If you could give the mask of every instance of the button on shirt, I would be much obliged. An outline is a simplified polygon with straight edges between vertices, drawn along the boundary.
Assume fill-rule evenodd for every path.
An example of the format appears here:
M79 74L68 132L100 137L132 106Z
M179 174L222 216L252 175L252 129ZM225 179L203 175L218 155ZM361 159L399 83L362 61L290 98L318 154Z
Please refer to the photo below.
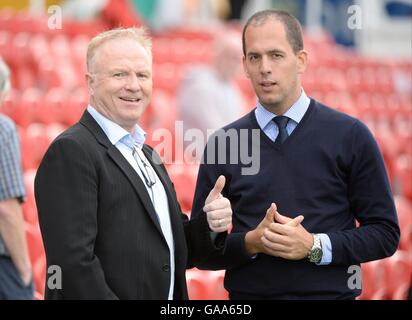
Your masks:
M87 110L100 126L103 130L111 142L122 154L128 162L134 169L141 179L151 199L156 212L161 229L169 248L170 254L170 285L168 297L169 301L173 299L174 285L175 264L174 243L171 225L168 201L166 192L161 181L152 167L156 179L156 183L152 187L148 187L142 173L144 166L139 157L133 155L133 149L134 145L142 149L146 136L146 134L143 129L136 125L134 132L131 134L119 125L108 119L101 114L89 104ZM142 159L150 166L150 162L146 159Z
M287 124L286 129L288 136L290 136L304 116L310 105L310 100L305 93L303 89L300 98L282 115L290 119ZM271 120L278 116L277 115L267 110L258 101L255 114L259 126L266 135L274 142L275 142L279 132L277 125ZM320 237L323 253L322 259L319 265L326 265L331 263L332 259L332 248L330 239L327 234L317 234Z

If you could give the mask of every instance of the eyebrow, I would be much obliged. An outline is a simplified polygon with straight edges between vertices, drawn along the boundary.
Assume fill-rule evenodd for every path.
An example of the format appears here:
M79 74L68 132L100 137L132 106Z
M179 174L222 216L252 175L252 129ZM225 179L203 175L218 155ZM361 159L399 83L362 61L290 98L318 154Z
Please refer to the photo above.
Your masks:
M123 72L135 72L133 71L132 71L126 68L122 68L119 67L115 68L109 70L110 73ZM150 73L150 70L148 69L144 69L136 71L136 73Z
M271 54L276 54L274 53L279 54L279 53L281 54L285 54L285 52L281 50L277 49L274 49L269 51L266 53Z
M127 70L123 68L112 68L114 69L109 69L110 74L111 73L116 72L127 72Z
M280 54L278 53L282 54L285 54L285 52L281 50L277 49L272 49L270 50L265 52L264 54L276 54L274 53ZM259 56L263 55L261 53L253 52L249 52L248 51L247 56L257 55L255 56Z

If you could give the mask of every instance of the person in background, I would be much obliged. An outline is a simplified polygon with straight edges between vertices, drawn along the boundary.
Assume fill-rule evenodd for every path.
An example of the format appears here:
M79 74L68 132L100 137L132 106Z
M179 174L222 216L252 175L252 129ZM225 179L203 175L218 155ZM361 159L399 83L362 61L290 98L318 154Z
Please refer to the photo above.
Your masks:
M0 114L0 300L7 299L19 299L30 300L34 298L34 286L32 276L32 270L28 250L25 234L24 221L22 209L22 203L26 195L23 181L21 164L19 143L16 128L12 120ZM0 107L5 96L10 88L10 73L8 68L4 61L0 57Z
M245 111L244 101L241 93L234 81L239 72L241 65L241 43L239 34L233 31L229 31L217 36L214 42L214 55L212 65L202 65L194 67L187 72L180 85L177 96L178 113L179 111L178 119L183 121L184 131L195 128L200 130L206 138L208 131L211 133L226 124L233 121L243 115ZM198 150L203 150L205 141L199 141L199 143L203 143Z

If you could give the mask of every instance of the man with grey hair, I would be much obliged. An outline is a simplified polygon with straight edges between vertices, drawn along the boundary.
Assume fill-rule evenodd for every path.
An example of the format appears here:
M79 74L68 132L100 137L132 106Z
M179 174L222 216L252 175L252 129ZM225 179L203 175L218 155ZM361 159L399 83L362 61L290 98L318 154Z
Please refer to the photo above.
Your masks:
M22 175L19 144L16 128L12 120L0 114L0 300L5 299L33 299L34 295L34 290L31 267L24 230L24 222L21 204L25 196L25 190ZM0 59L0 106L4 98L10 88L9 69L2 59Z
M146 134L138 123L152 96L152 66L151 41L143 28L128 28L111 30L98 35L89 44L87 55L87 81L89 93L89 105L78 123L59 136L51 145L41 163L35 179L35 193L40 225L44 242L48 266L55 265L61 269L61 282L47 281L46 298L51 299L188 299L185 272L187 267L203 260L211 253L217 254L223 250L227 229L231 222L231 210L229 201L220 195L225 183L225 177L219 177L211 189L197 220L189 221L181 212L172 183L158 154L145 143Z

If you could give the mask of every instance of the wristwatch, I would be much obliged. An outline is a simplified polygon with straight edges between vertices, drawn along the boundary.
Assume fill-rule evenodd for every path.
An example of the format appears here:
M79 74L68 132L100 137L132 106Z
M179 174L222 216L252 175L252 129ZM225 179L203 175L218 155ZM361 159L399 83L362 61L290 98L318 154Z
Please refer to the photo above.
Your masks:
M320 237L316 234L313 234L314 240L313 246L312 247L309 252L307 257L310 262L317 264L322 260L323 253L321 243Z

